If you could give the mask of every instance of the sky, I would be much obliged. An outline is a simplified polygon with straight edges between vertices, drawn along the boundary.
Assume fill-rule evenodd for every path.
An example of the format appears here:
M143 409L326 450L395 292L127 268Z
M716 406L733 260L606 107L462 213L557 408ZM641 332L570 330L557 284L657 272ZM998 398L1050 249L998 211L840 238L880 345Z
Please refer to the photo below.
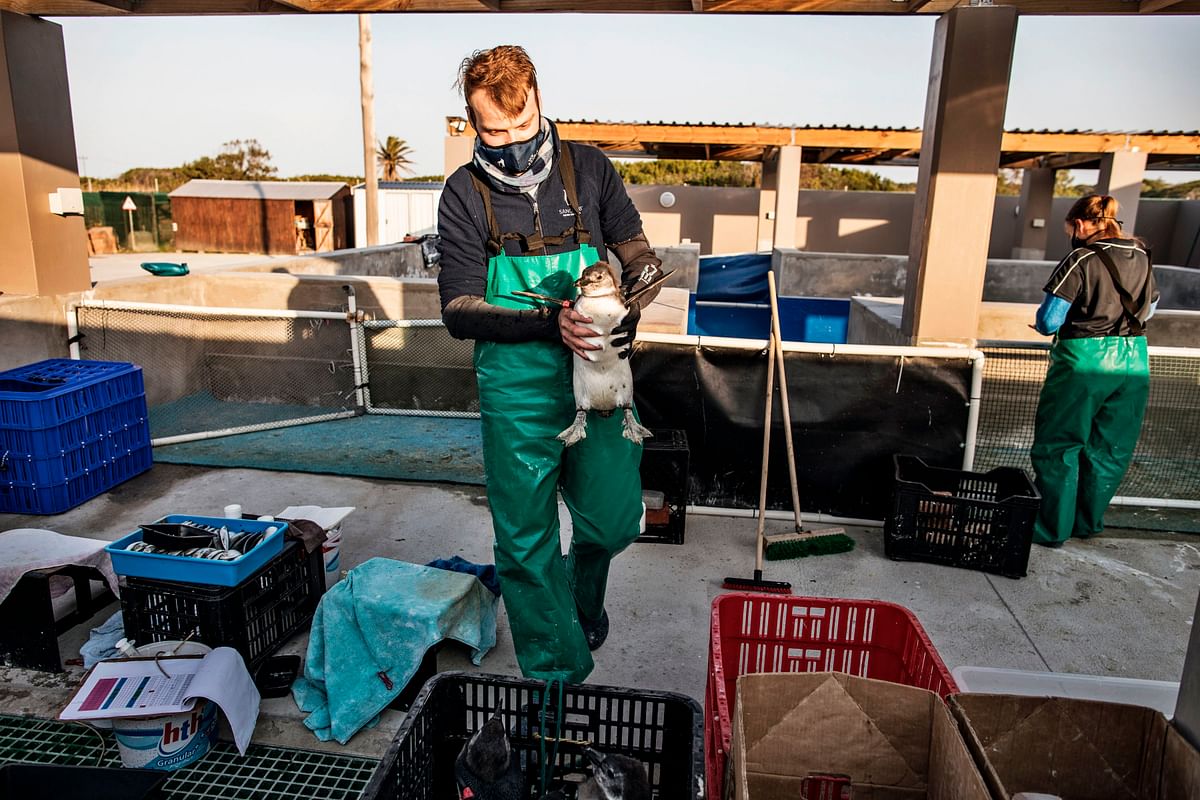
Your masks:
M391 134L410 143L416 176L442 173L445 117L463 113L463 102L453 86L458 65L470 52L505 42L525 46L537 66L547 116L560 119L918 127L922 124L935 19L926 16L452 14L372 14L376 132L380 140ZM363 174L357 23L355 14L220 17L57 18L64 32L76 142L82 171L95 177L113 177L134 166L169 167L219 152L223 142L254 137L269 150L281 177L316 173ZM1019 19L1005 128L1197 131L1200 122L1200 16L1045 17ZM894 177L915 180L915 170L900 168ZM1198 173L1173 173L1167 180L1192 180Z

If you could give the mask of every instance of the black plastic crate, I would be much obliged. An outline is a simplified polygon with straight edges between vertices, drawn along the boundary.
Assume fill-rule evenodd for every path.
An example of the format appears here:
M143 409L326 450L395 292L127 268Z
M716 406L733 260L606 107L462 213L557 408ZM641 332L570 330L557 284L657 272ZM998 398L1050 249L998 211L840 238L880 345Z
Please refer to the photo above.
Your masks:
M527 780L529 800L539 799L540 743L537 737L541 730L539 715L544 702L550 715L557 712L557 691L547 692L544 682L492 675L446 671L426 683L363 794L361 800L458 800L453 764L465 742L495 714L500 713ZM702 712L694 700L679 694L586 685L567 685L563 691L563 719L549 788L582 782L590 772L583 742L606 754L618 753L640 759L646 766L655 800L695 800L702 798L703 754ZM555 731L547 722L548 737ZM548 756L552 744L544 744Z
M1033 526L1040 506L1040 496L1025 472L1019 468L1003 467L980 473L932 467L917 457L896 455L893 503L885 528L885 553L891 559L920 561L973 569L1014 578L1025 577L1031 547Z
M638 542L664 543L680 545L684 543L689 486L689 462L690 454L686 431L674 429L653 429L653 437L645 439L640 471L643 490L659 491L664 494L668 518L665 524L652 524L649 511L645 533L639 537Z
M325 590L323 559L320 548L308 554L300 542L290 539L281 553L236 587L227 587L129 577L122 578L121 601L126 637L142 645L159 641L182 639L191 633L192 639L212 647L227 646L239 650L251 672L299 630L308 625Z

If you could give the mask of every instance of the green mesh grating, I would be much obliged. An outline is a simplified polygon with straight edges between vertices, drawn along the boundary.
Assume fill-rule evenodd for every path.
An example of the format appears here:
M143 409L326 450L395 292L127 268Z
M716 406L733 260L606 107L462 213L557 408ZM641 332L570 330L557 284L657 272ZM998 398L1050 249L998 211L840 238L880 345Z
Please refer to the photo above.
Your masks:
M170 800L282 800L286 798L322 800L358 800L378 763L376 759L257 745L250 746L245 756L240 756L231 744L219 742L199 762L174 772L164 788ZM120 761L113 735L82 725L24 717L0 715L0 763L28 763L120 767Z

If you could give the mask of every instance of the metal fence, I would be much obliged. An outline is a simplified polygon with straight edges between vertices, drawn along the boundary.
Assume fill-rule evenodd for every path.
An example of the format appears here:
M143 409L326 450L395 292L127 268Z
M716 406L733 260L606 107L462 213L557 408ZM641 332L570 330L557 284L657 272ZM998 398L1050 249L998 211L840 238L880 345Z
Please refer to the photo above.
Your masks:
M470 342L453 339L438 320L362 321L350 300L350 312L229 309L92 301L79 305L72 320L81 335L77 357L138 363L145 372L152 433L156 445L342 418L362 413L441 417L479 417L479 407ZM1132 505L1200 507L1200 349L1150 347L1151 387L1146 417L1133 460L1116 502ZM978 471L1009 465L1029 470L1038 395L1048 366L1048 346L1037 343L985 342L979 347L985 354L972 468Z
M1200 505L1200 350L1184 348L1150 347L1150 391L1145 419L1131 465L1119 489L1116 502L1132 505ZM976 471L1009 465L1032 471L1029 454L1033 441L1038 396L1049 364L1049 344L988 342L979 345L985 354L981 407L974 464Z
M479 417L479 401L472 356L473 342L451 338L441 320L377 320L362 322L362 361L364 366L365 404L367 413L440 417Z
M357 405L351 327L344 312L225 309L98 301L79 305L76 314L81 358L133 362L143 368L154 444L163 444L323 421L355 415Z

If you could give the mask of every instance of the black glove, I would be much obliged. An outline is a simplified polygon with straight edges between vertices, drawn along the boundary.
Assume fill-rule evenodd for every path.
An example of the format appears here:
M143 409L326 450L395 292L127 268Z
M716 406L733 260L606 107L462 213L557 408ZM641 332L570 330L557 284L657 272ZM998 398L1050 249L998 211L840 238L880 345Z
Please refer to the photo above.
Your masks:
M640 318L640 309L634 305L629 307L625 316L622 320L612 331L613 338L610 345L616 348L623 348L619 354L619 358L625 359L630 357L632 350L632 343L635 337L637 325Z
M636 296L633 303L639 307L643 307L649 304L657 294L657 290L653 290L637 295L661 277L663 273L660 261L651 254L652 262L648 261L640 265L640 269L625 277L622 283L622 297L628 302L630 298Z

